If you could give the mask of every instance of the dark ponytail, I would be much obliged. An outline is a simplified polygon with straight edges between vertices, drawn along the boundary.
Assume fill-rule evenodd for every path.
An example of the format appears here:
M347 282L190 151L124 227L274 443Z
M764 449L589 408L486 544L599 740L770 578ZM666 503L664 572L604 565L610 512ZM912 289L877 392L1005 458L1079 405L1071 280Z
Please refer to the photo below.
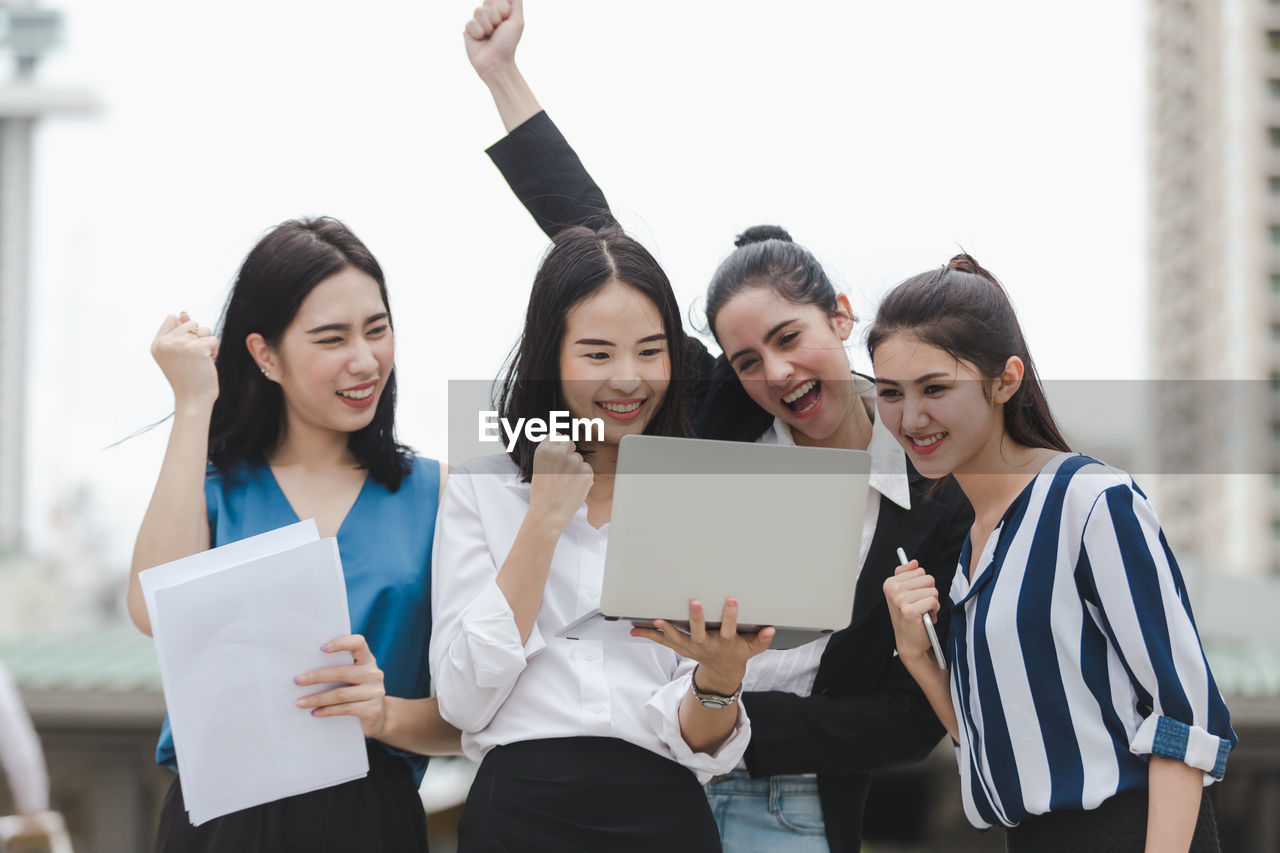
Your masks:
M971 363L985 380L993 380L1001 374L1009 357L1017 356L1026 367L1020 387L1003 406L1004 430L1011 440L1027 447L1070 451L1053 417L1009 297L997 279L967 253L953 256L945 267L914 276L897 285L883 300L868 334L867 347L873 359L876 347L891 335L901 332L942 350L958 360Z

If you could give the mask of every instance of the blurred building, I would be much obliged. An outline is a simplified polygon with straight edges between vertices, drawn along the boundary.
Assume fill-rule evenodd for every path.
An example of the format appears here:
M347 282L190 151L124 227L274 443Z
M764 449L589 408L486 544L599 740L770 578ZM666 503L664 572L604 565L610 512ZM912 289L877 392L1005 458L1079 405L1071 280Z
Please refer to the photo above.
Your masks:
M1149 383L1150 470L1159 473L1155 497L1175 551L1209 570L1253 577L1274 575L1280 567L1280 478L1274 474L1274 446L1280 443L1280 412L1271 401L1280 382L1280 4L1272 0L1149 0L1149 368L1155 382Z
M1275 0L1148 0L1148 131L1149 218L1148 355L1143 469L1167 536L1183 566L1206 652L1241 741L1228 763L1227 780L1214 791L1225 849L1280 850L1280 632L1274 615L1280 607L1280 397L1280 3Z
M86 494L63 494L51 520L57 539L47 554L33 555L23 537L24 523L31 519L26 499L28 437L30 409L27 404L29 297L31 286L28 261L32 228L32 182L37 126L49 116L86 114L97 107L88 91L44 86L34 79L39 60L60 41L63 21L59 13L22 0L0 0L0 60L12 61L13 76L0 84L0 637L47 631L93 628L102 623L104 612L116 609L114 588L109 598L105 589L120 586L103 575L95 531L87 529Z

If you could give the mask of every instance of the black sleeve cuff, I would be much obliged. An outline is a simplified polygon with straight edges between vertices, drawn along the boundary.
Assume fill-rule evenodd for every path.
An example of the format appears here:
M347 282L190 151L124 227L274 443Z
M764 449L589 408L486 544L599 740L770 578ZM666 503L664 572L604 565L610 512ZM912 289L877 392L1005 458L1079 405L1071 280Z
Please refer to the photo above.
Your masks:
M567 227L582 225L595 229L615 224L607 200L564 137L546 113L542 111L530 118L489 148L486 152L503 175L508 184L544 232L552 238Z

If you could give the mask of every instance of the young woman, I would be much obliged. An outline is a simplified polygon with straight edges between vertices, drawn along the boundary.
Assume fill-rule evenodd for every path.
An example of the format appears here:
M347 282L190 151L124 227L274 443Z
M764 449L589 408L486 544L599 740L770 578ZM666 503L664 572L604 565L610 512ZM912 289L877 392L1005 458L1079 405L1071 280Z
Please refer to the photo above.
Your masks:
M869 335L882 419L920 470L931 477L953 477L971 501L976 514L950 589L952 611L945 671L930 658L921 616L939 610L937 583L912 559L885 582L900 657L958 744L965 813L976 827L1006 825L1008 850L1217 851L1216 825L1204 786L1221 777L1236 738L1200 646L1183 581L1150 504L1128 474L1068 449L1052 417L1011 304L997 280L967 255L958 255L945 268L909 278L885 297Z
M338 537L354 634L332 640L325 650L352 653L355 664L298 674L298 685L347 684L300 699L298 705L316 716L352 715L360 718L368 743L370 771L367 778L238 812L192 828L185 814L180 779L175 780L162 810L157 851L274 851L304 845L317 850L426 850L425 816L417 792L427 761L420 753L457 752L459 734L440 718L435 698L427 698L431 537L444 471L437 462L414 456L394 439L394 334L382 270L369 250L339 221L325 218L285 222L270 231L245 258L224 311L220 339L184 314L166 318L151 348L174 391L176 413L162 469L136 543L128 594L129 613L141 631L151 634L137 573L146 568L312 517L321 535ZM178 771L167 719L157 749L157 762Z
M738 698L747 659L768 647L773 628L748 637L736 634L736 601L725 602L720 630L707 631L701 602L691 602L689 635L658 619L656 630L632 630L658 644L607 643L558 639L553 633L591 607L600 592L619 441L627 434L687 435L681 395L683 342L674 296L664 273L649 253L618 229L572 228L560 235L535 277L522 336L502 384L498 417L550 419L552 410L604 421L603 438L576 447L570 440L533 442L524 434L509 454L481 457L460 466L449 479L442 502L435 547L431 668L444 718L461 729L464 752L482 763L459 824L460 851L654 850L658 848L719 850L716 828L697 782L738 762L750 733Z
M873 473L864 518L849 521L862 526L863 553L851 625L828 639L790 650L768 651L750 662L743 696L752 720L752 740L737 771L714 779L707 789L726 850L732 853L861 849L863 807L874 771L923 759L944 734L925 698L895 657L892 628L880 586L896 565L899 546L933 566L953 567L972 515L954 484L938 489L913 469L894 439L874 418L874 396L870 380L852 375L845 346L855 324L847 298L839 296L817 260L779 228L748 229L714 275L705 300L709 326L727 356L716 360L692 337L685 355L686 396L697 433L705 437L816 445L870 451ZM467 26L467 50L478 73L489 86L509 134L488 152L545 232L554 238L563 224L611 222L607 201L577 157L537 103L513 60L522 25L519 2L490 0Z

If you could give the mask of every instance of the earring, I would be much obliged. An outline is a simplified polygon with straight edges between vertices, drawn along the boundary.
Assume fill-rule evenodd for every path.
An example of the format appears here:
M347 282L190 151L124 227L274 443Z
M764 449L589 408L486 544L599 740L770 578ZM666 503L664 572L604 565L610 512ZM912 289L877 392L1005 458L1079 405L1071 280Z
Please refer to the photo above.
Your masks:
M264 368L260 366L260 370L262 374L265 378L270 379L270 375L268 371Z

